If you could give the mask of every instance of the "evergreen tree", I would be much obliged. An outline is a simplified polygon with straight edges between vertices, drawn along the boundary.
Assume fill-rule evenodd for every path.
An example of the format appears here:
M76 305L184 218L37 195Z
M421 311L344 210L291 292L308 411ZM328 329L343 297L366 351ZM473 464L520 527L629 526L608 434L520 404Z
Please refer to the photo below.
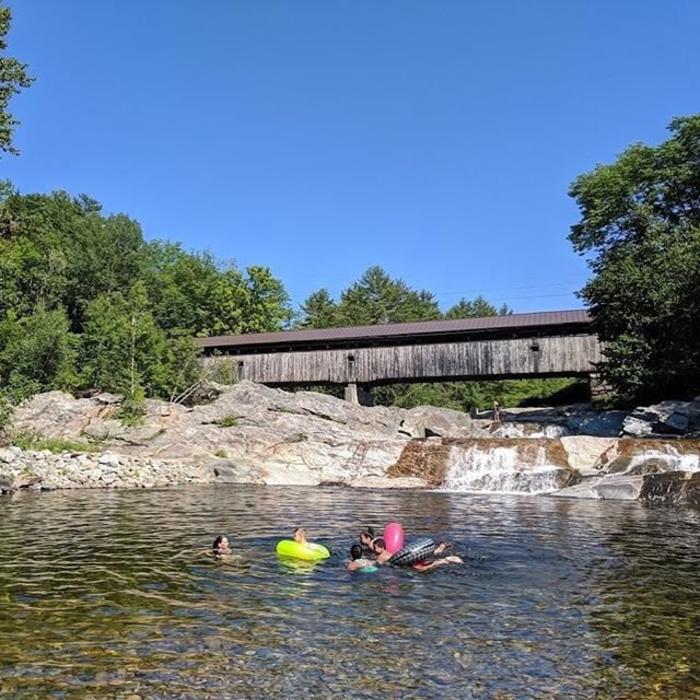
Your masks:
M379 265L368 269L357 282L352 285L341 294L337 320L338 325L365 325L384 324L439 319L441 315L437 302L431 292L412 290L402 279L392 279Z
M301 306L301 318L299 326L303 328L328 328L337 326L338 307L332 299L327 289L324 288L313 292Z

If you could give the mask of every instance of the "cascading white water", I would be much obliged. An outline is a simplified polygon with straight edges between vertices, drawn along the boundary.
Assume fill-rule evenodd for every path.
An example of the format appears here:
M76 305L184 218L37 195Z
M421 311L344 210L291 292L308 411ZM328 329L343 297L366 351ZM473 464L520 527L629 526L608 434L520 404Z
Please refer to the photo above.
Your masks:
M569 431L565 426L553 423L549 424L543 423L526 423L509 421L501 424L490 432L494 437L509 438L558 438L569 435Z
M663 471L670 472L676 471L695 472L700 471L700 454L684 454L670 446L667 451L663 451L656 449L646 449L631 458L629 466L623 473L635 472L646 463L651 462L660 462L664 467Z
M554 492L563 486L565 470L548 462L546 449L540 445L536 450L536 455L534 460L516 447L502 446L484 449L477 445L465 446L451 446L443 489L454 491L467 491L540 494Z

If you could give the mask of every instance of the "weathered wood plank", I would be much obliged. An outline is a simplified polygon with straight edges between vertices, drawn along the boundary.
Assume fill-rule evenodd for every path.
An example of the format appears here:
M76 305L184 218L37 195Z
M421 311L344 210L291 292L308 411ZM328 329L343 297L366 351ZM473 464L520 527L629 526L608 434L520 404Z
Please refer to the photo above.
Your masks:
M272 384L349 383L375 384L384 382L450 379L458 378L541 377L559 375L586 375L594 372L594 364L602 359L598 339L594 334L469 341L397 346L291 352L273 352L231 356L231 362L242 363L244 377L256 382Z

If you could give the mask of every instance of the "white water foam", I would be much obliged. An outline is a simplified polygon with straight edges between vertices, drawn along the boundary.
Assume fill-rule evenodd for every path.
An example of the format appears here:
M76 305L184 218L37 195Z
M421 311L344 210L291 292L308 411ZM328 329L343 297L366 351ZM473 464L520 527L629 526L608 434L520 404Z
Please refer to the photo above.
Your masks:
M671 472L676 471L696 472L700 470L700 455L696 454L683 454L669 445L668 451L663 451L656 449L651 449L645 450L631 459L628 469L624 473L632 472L637 467L651 460L658 461L666 465L665 471Z
M450 451L445 481L442 490L466 492L484 492L522 494L538 494L549 493L559 490L562 485L560 481L561 468L546 462L546 448L539 447L533 465L525 464L523 457L516 447L497 447L486 450L475 445L467 448L453 446Z

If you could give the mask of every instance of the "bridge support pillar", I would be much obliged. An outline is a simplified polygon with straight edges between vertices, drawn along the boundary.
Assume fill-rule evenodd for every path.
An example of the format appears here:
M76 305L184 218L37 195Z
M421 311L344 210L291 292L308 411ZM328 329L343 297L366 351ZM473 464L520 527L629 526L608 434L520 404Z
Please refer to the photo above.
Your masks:
M369 385L358 384L353 382L346 385L345 384L344 395L345 400L351 403L366 406L372 406L373 404L371 389Z

